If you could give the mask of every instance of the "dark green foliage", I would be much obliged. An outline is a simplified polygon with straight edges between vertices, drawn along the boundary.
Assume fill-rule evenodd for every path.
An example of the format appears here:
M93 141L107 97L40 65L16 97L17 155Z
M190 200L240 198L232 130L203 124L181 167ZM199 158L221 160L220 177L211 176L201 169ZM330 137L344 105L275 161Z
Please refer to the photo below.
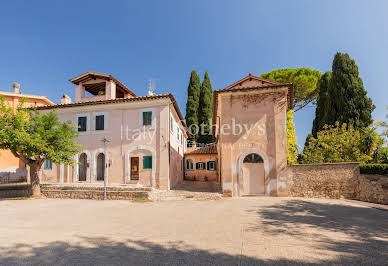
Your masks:
M198 124L200 128L200 132L197 141L200 143L210 143L214 141L211 131L212 124L210 122L212 118L213 112L213 92L211 83L207 72L205 72L204 80L203 80L201 88L199 101L198 120Z
M360 170L361 174L372 174L387 175L388 177L388 164L363 164L365 165L360 165Z
M293 104L294 110L295 112L303 108L311 103L314 105L318 95L317 84L318 80L320 79L322 74L318 71L307 68L285 68L283 69L278 69L270 71L271 72L261 74L261 77L267 79L281 83L293 83L294 87Z
M330 110L330 106L329 87L329 83L331 79L332 73L328 71L328 72L324 73L324 74L319 81L317 87L318 92L319 90L319 94L317 100L317 104L314 122L313 120L312 134L315 138L317 136L317 132L323 129L324 125L327 124L327 114Z
M388 164L388 147L378 147L374 152L372 156L373 158L373 162L377 163Z
M186 106L186 118L185 116L186 123L189 128L193 128L192 125L198 125L198 117L199 101L201 86L200 78L199 76L195 70L194 69L191 73L190 79L188 87L188 96ZM198 136L197 135L194 129L190 131L193 133L191 137L190 136L190 140L196 140Z
M327 125L334 125L337 121L341 124L345 123L352 124L356 129L369 126L373 122L372 117L372 112L375 107L372 102L372 100L368 97L359 74L358 68L355 62L347 53L343 54L338 52L334 58L332 68L332 77L330 81L329 88L330 107L327 111Z

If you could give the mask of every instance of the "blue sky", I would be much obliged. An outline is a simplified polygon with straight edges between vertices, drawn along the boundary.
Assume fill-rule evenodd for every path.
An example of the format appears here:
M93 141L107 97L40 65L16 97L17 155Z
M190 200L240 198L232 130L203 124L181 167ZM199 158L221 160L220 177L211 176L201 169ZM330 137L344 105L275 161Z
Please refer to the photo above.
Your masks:
M323 72L331 69L332 58L337 51L348 52L358 65L365 86L376 107L374 119L384 119L388 102L387 78L388 46L388 1L172 1L2 1L0 12L0 90L10 90L14 81L21 82L22 92L45 95L55 102L59 102L61 95L65 93L74 96L73 85L67 80L88 70L110 73L139 95L146 95L149 78L156 80L156 93L173 92L184 114L188 81L191 70L196 69L202 77L205 71L209 72L214 89L220 89L251 73L257 75L274 69L286 67L309 67ZM310 132L315 108L307 108L296 113L295 119L299 144L303 145L306 135Z

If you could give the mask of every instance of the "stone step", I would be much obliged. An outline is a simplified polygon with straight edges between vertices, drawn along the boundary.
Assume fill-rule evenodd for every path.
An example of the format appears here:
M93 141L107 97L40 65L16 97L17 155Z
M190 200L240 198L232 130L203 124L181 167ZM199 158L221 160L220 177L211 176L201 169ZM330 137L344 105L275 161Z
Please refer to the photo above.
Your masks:
M48 190L41 190L42 195L48 198L74 199L87 199L104 200L104 192L100 190L55 190L52 189ZM149 196L147 191L107 191L107 199L112 200L131 200L141 198L148 198Z
M41 190L44 191L56 191L63 190L61 191L73 190L77 190L81 191L85 190L90 191L88 190L97 191L104 191L104 187L102 186L87 186L59 185L49 185L43 184L45 185L41 185ZM116 186L107 186L107 191L131 192L137 192L135 191L144 192L148 192L152 191L152 187L138 187L122 186L124 187Z

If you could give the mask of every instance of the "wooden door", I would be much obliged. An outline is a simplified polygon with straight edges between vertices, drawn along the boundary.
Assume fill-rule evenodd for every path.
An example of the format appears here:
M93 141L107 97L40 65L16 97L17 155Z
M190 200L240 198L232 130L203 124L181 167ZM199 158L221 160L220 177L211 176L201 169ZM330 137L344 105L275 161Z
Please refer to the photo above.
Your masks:
M102 153L100 153L97 157L97 181L104 181L105 169L105 155Z
M130 176L131 180L139 180L139 157L132 157L130 158L131 166L131 174Z
M86 181L87 165L87 157L85 153L82 153L79 157L79 181Z
M246 163L248 164L243 164L243 190L245 195L264 195L265 191L265 185L264 164L262 163Z

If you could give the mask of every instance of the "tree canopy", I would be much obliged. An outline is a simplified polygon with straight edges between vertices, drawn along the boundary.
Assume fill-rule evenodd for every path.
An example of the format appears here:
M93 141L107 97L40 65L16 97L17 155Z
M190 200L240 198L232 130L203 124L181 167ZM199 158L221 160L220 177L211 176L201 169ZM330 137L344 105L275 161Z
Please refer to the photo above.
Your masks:
M323 129L324 125L328 123L327 118L327 113L330 112L330 102L329 89L329 85L331 78L331 72L327 71L329 72L324 73L324 74L319 81L317 87L319 94L317 100L317 104L315 114L315 118L313 122L312 133L313 136L316 137L317 132Z
M302 163L324 163L347 162L367 162L372 160L372 154L382 143L374 129L370 128L366 128L359 130L355 129L352 125L348 125L345 123L341 125L337 122L335 126L325 126L324 129L318 132L316 137L310 136L304 149L302 157Z
M337 121L341 124L345 123L352 124L356 128L364 128L370 126L373 122L372 117L372 113L375 108L371 99L367 96L367 92L364 88L363 83L359 75L358 67L353 59L346 53L341 53L337 52L334 58L332 66L332 76L330 80L328 93L330 100L330 106L326 111L326 124L334 126Z
M188 96L186 106L186 114L185 118L187 126L191 129L193 125L197 126L198 124L198 118L199 100L201 88L201 83L200 78L196 71L194 69L191 73L190 79L188 87ZM191 130L191 134L190 140L196 140L198 136L197 137L197 132L194 131L196 130Z
M317 84L322 75L318 70L314 70L307 68L285 68L269 71L271 72L261 74L261 77L274 81L282 83L293 83L294 87L293 104L294 110L297 111L301 109L310 104L315 104L318 95Z
M212 126L211 122L213 114L213 91L210 79L207 72L205 72L204 79L201 86L198 115L198 123L200 128L200 132L198 138L198 142L203 143L210 143L214 141L212 134Z
M40 189L38 172L46 159L49 159L56 163L73 164L73 157L78 151L81 146L74 141L78 134L75 128L70 122L62 123L58 120L58 116L53 112L42 114L36 111L21 108L21 104L15 113L3 98L0 98L0 129L0 149L8 149L17 157L21 159L24 163L30 166L30 173L33 196L40 196Z

